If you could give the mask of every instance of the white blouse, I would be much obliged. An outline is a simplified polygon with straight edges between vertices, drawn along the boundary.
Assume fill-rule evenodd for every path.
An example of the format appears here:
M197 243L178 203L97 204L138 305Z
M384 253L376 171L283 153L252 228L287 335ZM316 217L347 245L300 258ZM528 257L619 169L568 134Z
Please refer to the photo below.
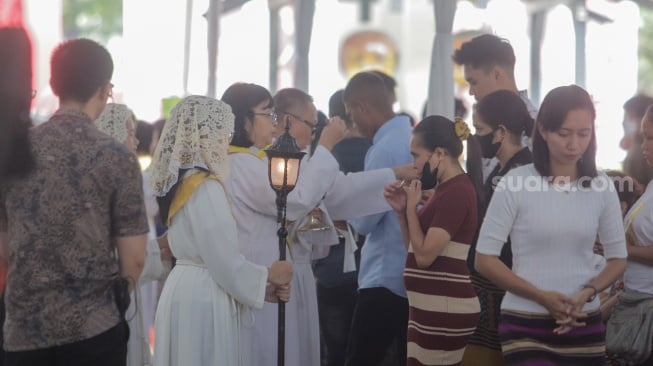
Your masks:
M477 252L488 255L499 255L504 244L510 236L512 245L514 273L542 290L555 291L570 296L580 290L582 286L600 273L600 269L595 265L593 249L597 234L604 247L605 258L625 258L627 254L619 201L610 179L603 173L593 180L590 188L584 188L575 182L565 187L555 186L537 172L532 163L512 170L502 178L492 198L482 226L477 244ZM507 292L502 303L502 309L542 313L548 313L546 308L531 300ZM585 310L599 309L599 297L585 306Z
M634 245L643 246L648 246L653 245L653 182L650 182L647 187L644 193L633 206L626 215L624 223L627 231L632 224L632 229L635 239ZM649 294L653 294L653 266L652 266L628 260L624 279L624 284L626 288Z

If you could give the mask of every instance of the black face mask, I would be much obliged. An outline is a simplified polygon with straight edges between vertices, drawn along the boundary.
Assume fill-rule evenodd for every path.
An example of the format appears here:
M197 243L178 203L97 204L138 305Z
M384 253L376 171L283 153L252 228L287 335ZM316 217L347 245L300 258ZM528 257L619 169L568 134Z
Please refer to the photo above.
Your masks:
M481 152L483 157L489 159L495 157L496 154L501 144L500 142L496 143L491 143L494 135L494 131L493 131L483 136L477 134L476 136L480 146Z
M420 179L422 186L422 190L429 190L435 187L438 182L437 175L439 167L439 163L433 171L431 171L430 162L427 161L424 166Z

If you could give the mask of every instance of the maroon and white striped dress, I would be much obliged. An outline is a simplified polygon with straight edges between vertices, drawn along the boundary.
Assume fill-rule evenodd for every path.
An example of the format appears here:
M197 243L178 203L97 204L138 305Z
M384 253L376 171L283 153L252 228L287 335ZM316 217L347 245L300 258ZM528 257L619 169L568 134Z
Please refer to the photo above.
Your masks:
M421 227L425 234L431 228L440 228L446 230L451 237L451 241L428 268L418 268L412 248L408 252L404 275L404 279L409 301L409 320L407 338L407 365L455 365L461 362L462 356L469 337L473 334L479 319L480 305L470 280L466 258L478 224L476 193L471 182L466 174L461 174L439 185L431 198L418 214Z

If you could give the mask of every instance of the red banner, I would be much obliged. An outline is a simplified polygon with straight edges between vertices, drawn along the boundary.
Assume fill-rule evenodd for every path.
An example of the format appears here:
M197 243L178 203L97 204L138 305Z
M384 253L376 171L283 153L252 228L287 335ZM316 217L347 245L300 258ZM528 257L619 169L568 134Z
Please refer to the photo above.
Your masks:
M0 0L0 28L5 27L23 27L23 15L22 0Z

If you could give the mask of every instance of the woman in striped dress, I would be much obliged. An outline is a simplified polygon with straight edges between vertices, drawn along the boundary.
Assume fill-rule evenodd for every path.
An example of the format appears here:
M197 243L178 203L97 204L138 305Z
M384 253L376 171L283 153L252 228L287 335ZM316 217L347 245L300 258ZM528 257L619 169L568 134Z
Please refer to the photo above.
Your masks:
M409 321L407 337L407 365L459 365L468 339L473 334L479 319L480 305L469 277L469 272L466 262L468 251L478 227L478 203L482 177L479 151L477 142L473 136L468 140L467 175L458 162L463 149L462 140L469 138L469 130L464 121L459 120L455 123L441 116L429 116L414 128L411 149L415 166L422 172L421 179L412 182L405 188L399 182L386 187L386 198L398 215L404 241L408 249L404 278L409 302ZM437 184L436 192L421 209L417 211L422 189L430 189Z
M619 201L612 182L604 173L597 172L595 164L596 140L594 129L595 111L590 95L577 85L554 88L543 100L536 122L533 138L533 163L509 171L497 185L480 232L476 248L476 270L507 291L501 305L501 318L498 330L506 366L582 366L605 365L605 328L602 322L597 294L608 287L624 273L626 249ZM597 234L604 247L606 265L601 270L594 265L594 245ZM503 246L509 235L513 254L512 271L499 258Z

